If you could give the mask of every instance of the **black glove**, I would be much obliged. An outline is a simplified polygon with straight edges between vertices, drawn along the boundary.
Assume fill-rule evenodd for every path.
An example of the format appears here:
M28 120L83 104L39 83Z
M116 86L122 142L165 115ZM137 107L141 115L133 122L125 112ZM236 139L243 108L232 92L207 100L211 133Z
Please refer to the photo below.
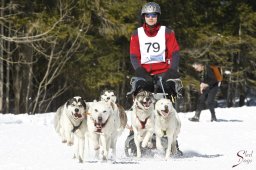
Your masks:
M150 75L143 67L140 67L135 70L135 75L138 77L144 78L147 82L149 82L153 81L151 76Z
M170 68L171 69L166 70L168 71L164 73L162 78L164 79L162 80L175 79L180 78L180 74L175 70Z

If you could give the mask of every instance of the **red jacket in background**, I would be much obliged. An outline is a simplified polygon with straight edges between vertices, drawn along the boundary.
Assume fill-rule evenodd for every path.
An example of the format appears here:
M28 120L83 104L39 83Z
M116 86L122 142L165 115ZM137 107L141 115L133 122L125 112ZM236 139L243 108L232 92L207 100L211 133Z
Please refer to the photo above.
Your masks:
M141 64L141 58L139 40L137 28L136 30L132 35L130 41L130 56L131 62L135 70L139 67L141 67L141 66L146 69L146 71L153 75L158 74L164 73L165 72L170 68L171 68L173 61L173 55L179 51L179 46L176 40L174 32L170 29L166 27L165 33L166 43L166 50L165 55L166 57L165 62L149 64ZM143 26L145 32L147 36L152 37L156 36L161 26L160 24L155 25L157 26L151 27L144 23Z

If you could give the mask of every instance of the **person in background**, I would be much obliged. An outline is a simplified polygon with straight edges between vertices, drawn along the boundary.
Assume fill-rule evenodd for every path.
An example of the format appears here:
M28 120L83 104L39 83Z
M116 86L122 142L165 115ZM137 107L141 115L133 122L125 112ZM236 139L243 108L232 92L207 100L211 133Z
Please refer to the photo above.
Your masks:
M153 2L147 2L142 8L141 12L141 16L143 20L143 25L135 30L132 35L130 41L130 60L135 71L136 78L134 82L131 82L133 89L128 94L132 94L135 96L139 91L144 90L154 92L156 82L160 83L159 82L160 76L162 85L157 87L163 87L165 91L168 95L176 95L177 91L176 82L169 80L172 79L179 79L179 73L177 72L179 64L180 59L179 52L180 49L178 44L173 30L167 27L160 24L159 20L161 13L160 7L157 3ZM179 91L182 88L178 88Z
M189 118L190 121L198 122L200 118L201 111L203 110L205 104L209 109L211 113L211 121L217 121L215 113L215 97L218 91L218 82L215 76L213 71L209 65L204 65L203 63L199 62L194 62L194 64L192 66L196 71L200 73L200 96L198 100L197 108L195 114L192 118Z

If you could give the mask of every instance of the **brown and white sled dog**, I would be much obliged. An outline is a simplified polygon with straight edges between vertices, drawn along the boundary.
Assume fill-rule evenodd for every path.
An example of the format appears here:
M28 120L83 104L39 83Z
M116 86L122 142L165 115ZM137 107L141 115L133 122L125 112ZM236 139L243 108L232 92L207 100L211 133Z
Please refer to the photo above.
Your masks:
M107 160L108 158L110 147L112 150L112 155L115 160L116 152L116 145L118 133L117 132L117 125L115 122L117 119L113 109L111 105L108 103L104 101L97 101L99 102L95 102L91 103L87 114L87 120L89 139L93 146L95 151L95 154L96 158L100 158L100 149L102 149L102 156L103 160Z
M75 154L74 156L80 161L78 162L83 162L84 156L84 150L85 134L87 130L87 125L85 113L86 107L86 105L84 101L80 96L77 96L70 99L63 105L58 108L55 115L54 120L54 126L57 133L61 136L62 140L63 143L67 143L70 147L75 141Z
M112 107L115 113L117 114L116 117L120 119L116 121L118 128L118 132L119 136L121 135L127 124L127 116L124 108L120 105L116 103L117 98L114 92L115 91L109 90L105 90L101 93L100 100L103 101L104 101L110 104L111 104Z
M166 136L167 136L168 140L168 145L166 151L165 158L166 160L170 157L171 153L176 155L177 151L177 147L176 145L177 137L180 131L181 126L181 122L176 111L173 106L171 101L168 99L163 99L165 98L158 100L155 105L155 126L156 142L156 146L159 150L163 151L163 147L161 143L161 137Z
M134 140L136 145L137 153L137 157L140 158L141 156L141 152L140 143L142 142L141 146L144 148L144 147L152 145L151 140L154 130L154 103L155 101L153 96L152 93L145 91L141 91L135 96L133 106L133 110L131 114L131 122L132 128L134 132Z

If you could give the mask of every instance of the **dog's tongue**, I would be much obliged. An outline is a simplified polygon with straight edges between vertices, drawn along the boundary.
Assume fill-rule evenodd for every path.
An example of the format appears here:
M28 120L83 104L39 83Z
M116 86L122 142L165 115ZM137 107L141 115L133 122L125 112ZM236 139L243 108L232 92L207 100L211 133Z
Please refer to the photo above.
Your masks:
M97 123L96 126L97 129L102 129L102 123Z
M80 118L82 117L82 115L76 112L74 115L75 117Z
M167 116L169 114L169 110L161 110L161 112L163 116Z

